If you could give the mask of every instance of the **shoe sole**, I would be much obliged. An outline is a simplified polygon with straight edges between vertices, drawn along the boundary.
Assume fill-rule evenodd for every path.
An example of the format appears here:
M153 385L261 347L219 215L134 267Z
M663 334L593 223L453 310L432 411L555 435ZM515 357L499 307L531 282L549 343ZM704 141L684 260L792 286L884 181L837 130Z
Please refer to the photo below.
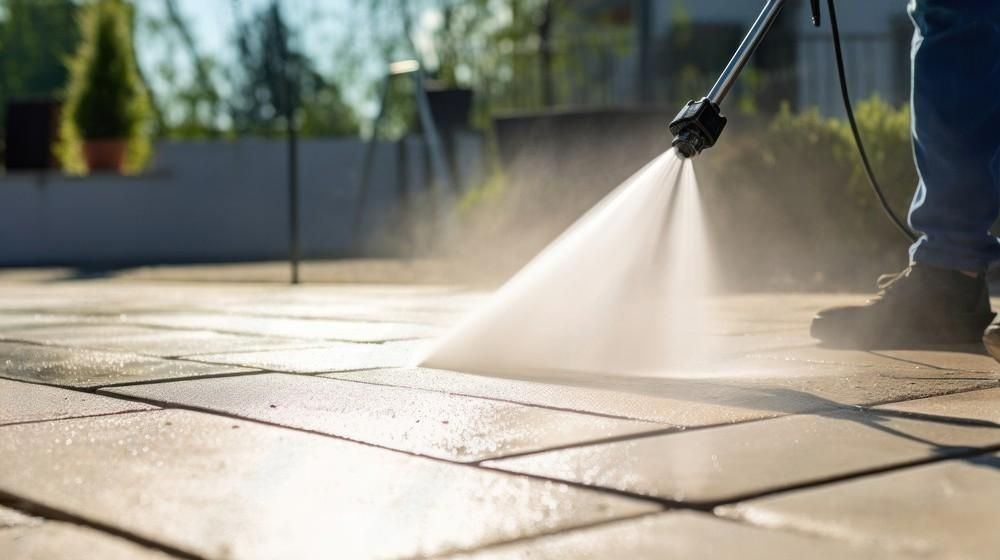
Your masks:
M821 316L815 316L810 328L810 335L825 345L839 348L862 349L909 349L933 346L979 343L983 340L984 332L995 317L995 313L976 315L959 315L935 317L933 326L910 331L901 331L897 325L891 325L878 329L867 328L845 329L844 323L827 319ZM994 357L1000 360L1000 340L998 340L997 353Z

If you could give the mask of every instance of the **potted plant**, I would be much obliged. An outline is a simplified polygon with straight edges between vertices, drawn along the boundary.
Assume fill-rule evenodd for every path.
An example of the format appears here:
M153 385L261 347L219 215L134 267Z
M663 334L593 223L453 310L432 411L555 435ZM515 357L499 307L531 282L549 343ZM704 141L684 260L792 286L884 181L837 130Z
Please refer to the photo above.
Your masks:
M127 6L120 0L98 0L85 11L81 20L82 39L78 51L70 63L70 81L68 86L66 108L63 114L64 159L79 158L81 151L87 170L123 171L138 168L143 151L148 151L148 139L145 134L145 127L151 112L148 96L135 61L130 28L131 15Z

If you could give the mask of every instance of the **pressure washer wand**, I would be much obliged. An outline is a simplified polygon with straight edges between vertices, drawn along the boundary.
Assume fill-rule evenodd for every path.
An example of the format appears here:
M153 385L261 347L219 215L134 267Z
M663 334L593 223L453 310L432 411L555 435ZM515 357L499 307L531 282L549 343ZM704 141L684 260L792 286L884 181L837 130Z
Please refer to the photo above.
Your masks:
M761 12L722 73L705 98L689 101L668 127L674 136L673 146L682 157L689 158L714 145L725 127L728 120L721 113L720 105L735 83L743 69L771 27L784 6L786 0L767 0ZM813 25L819 26L819 0L811 0Z

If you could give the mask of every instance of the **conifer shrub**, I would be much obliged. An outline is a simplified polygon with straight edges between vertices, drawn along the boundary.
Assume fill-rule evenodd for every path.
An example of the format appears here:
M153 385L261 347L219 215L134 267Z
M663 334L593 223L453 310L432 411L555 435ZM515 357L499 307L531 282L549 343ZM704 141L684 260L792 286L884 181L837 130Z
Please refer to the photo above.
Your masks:
M80 20L81 30L81 42L75 55L69 63L70 77L61 123L61 138L60 155L67 172L82 172L87 169L82 156L82 143L88 140L122 139L127 142L124 172L136 172L142 169L150 155L149 129L152 119L152 109L147 91L135 60L131 32L132 7L121 0L98 0L85 9Z

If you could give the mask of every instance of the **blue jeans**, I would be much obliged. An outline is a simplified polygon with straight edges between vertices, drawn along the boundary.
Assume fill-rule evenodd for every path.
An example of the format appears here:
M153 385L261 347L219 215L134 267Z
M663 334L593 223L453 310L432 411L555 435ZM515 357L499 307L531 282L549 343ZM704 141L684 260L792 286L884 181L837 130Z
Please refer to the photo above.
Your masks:
M922 236L910 249L911 261L956 270L983 271L993 262L1000 260L1000 241L989 233L1000 212L1000 0L911 0L908 10L915 27L912 51L912 136L915 160L920 179L909 213L910 226Z

